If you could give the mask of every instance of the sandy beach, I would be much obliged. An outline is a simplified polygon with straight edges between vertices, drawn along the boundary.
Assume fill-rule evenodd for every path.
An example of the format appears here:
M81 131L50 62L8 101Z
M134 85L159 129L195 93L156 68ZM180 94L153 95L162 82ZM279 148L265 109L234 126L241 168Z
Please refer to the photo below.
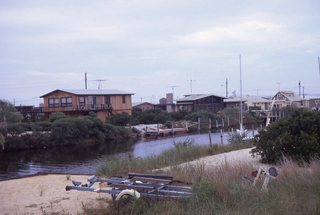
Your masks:
M9 215L18 214L16 215L25 214L31 215L32 214L50 214L54 213L58 214L75 214L82 213L85 208L92 208L98 206L107 206L106 199L110 197L105 194L96 193L90 192L68 191L65 190L65 186L72 184L71 180L81 181L85 184L88 177L87 175L53 175L42 175L23 178L4 181L0 181L0 214Z
M111 196L107 194L88 192L74 191L65 191L65 185L71 185L71 180L77 180L85 183L88 177L84 175L73 175L69 176L65 175L39 175L41 176L36 176L10 180L0 182L0 214L18 214L43 214L48 213L75 214L82 213L87 208L93 208L97 206L107 207L107 200ZM258 158L254 158L249 154L250 148L206 157L187 163L194 165L200 163L204 164L206 168L213 168L218 165L224 165L226 162L230 165L242 162L253 164L253 166L262 166L259 162Z

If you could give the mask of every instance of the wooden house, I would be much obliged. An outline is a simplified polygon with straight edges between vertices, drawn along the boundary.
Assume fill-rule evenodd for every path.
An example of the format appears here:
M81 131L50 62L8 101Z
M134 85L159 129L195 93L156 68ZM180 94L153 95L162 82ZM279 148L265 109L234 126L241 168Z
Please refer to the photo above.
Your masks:
M75 116L87 115L91 111L96 113L99 119L105 122L111 115L124 112L131 115L132 105L132 98L133 93L126 92L118 90L102 89L104 90L63 90L57 89L41 96L43 99L43 111L47 117L54 112L62 112L66 114L66 115Z
M223 97L211 94L191 94L193 95L188 95L182 98L178 99L177 98L176 105L177 111L181 111L182 110L190 112L205 111L217 112L223 109L224 108L224 104L223 99L224 101L225 97Z

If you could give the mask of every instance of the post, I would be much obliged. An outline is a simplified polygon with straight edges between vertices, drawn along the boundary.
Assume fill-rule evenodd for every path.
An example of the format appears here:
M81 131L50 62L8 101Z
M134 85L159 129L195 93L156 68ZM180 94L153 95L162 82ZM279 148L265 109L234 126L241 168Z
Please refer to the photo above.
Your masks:
M208 128L209 142L209 146L212 147L212 143L211 134L211 120L209 117L209 124L208 126L209 130Z
M200 135L200 126L201 120L199 116L198 121L198 132Z
M223 144L223 132L221 128L220 131L221 144Z
M172 135L174 138L174 122L172 120L171 124L172 130Z
M186 121L186 130L188 133L188 121Z
M157 123L157 124L157 135L158 137L160 132L159 123Z
M254 125L252 125L252 135L254 138Z

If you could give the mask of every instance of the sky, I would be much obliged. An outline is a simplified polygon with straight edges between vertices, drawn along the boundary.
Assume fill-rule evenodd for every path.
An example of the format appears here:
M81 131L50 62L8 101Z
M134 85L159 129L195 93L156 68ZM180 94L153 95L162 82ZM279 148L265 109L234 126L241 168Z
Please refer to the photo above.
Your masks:
M0 0L0 99L6 100L17 105L39 105L42 101L40 96L57 89L85 89L85 72L88 78L88 89L115 89L133 92L132 102L157 102L168 93L174 93L174 98L180 98L188 94L212 94L226 96L226 79L228 79L228 95L240 95L240 54L241 56L241 74L243 94L265 96L273 96L278 90L289 90L299 93L299 80L307 97L320 97L320 70L318 60L320 53L320 0L314 0L187 0L12 0Z

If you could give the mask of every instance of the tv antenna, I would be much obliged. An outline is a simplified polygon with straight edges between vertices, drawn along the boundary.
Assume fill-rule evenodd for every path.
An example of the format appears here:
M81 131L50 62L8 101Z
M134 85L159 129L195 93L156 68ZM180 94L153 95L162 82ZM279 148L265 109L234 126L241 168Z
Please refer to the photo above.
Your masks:
M172 94L174 94L174 92L175 88L179 87L174 85L172 86L167 86L172 89Z
M190 82L190 93L192 96L192 83L197 80L194 80L190 79L192 80L188 80L186 81Z
M99 82L98 84L98 88L100 91L101 87L101 83L108 80L105 79L98 79L93 81Z

